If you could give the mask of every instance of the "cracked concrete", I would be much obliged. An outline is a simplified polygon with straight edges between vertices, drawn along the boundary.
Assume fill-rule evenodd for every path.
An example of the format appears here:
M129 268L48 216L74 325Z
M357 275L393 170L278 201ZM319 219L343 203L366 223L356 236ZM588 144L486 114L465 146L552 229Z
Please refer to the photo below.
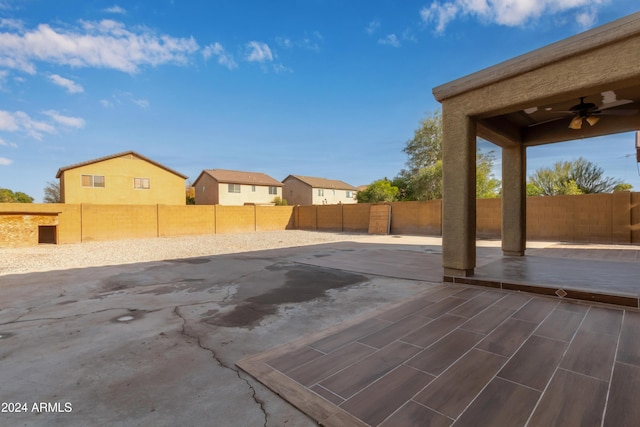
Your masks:
M255 389L251 383L246 377L245 374L241 374L240 370L233 365L230 366L223 362L217 355L215 350L202 344L200 337L188 334L186 330L187 328L187 320L180 314L179 307L175 307L174 313L183 320L182 331L183 335L190 338L195 339L199 347L204 350L210 352L213 358L218 364L220 366L235 372L239 379L245 382L251 391L251 394L255 402L261 409L264 415L264 426L268 426L268 414L266 410L264 401L258 398Z
M27 413L0 413L0 426L75 426L98 425L131 426L215 425L224 426L312 426L316 423L234 366L242 358L338 324L384 305L415 295L434 283L414 279L416 272L400 262L398 248L415 255L424 249L407 238L404 247L349 242L180 260L14 275L0 277L0 402L27 403ZM369 274L365 262L358 267L358 255L362 260L374 253L378 257L387 250L389 263L383 270L378 262ZM72 411L31 412L32 404L40 402L59 403L58 409L69 403ZM432 263L425 257L423 267L426 273L440 264L437 256ZM244 317L240 308L248 306L261 315ZM232 318L233 322L210 321ZM412 278L402 280L403 271ZM117 320L123 316L131 316L127 321Z

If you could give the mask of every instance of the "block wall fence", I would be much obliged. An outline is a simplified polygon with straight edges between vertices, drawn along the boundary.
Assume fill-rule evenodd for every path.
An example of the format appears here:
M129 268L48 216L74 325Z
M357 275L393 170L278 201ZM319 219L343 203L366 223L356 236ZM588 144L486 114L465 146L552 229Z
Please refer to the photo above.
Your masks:
M91 241L207 234L216 234L297 229L304 230L357 232L367 233L369 226L369 204L295 206L133 205L59 204L30 204L2 203L0 207L0 247L36 245L42 241L42 229L55 230L55 242L62 244ZM640 193L619 192L608 194L527 198L527 239L576 242L640 244ZM440 236L442 229L442 200L422 202L391 202L391 234L403 234ZM502 199L477 199L477 237L500 239Z

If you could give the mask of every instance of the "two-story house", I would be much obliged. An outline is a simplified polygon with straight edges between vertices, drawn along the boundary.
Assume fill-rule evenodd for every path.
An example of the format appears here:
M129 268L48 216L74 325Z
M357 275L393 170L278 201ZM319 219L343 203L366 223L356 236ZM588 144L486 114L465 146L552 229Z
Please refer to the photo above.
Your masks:
M194 183L196 205L209 205L213 204L230 205L260 204L265 205L272 204L276 197L282 198L282 183L264 173L217 169L203 170Z
M355 196L358 188L339 180L335 180L297 175L290 175L282 181L284 185L283 190L284 197L290 205L310 205L333 204L350 204L357 203Z
M61 202L75 204L83 203L104 204L155 204L184 205L186 201L185 191L186 183L186 176L133 151L127 151L63 167L58 170L56 176L60 181Z

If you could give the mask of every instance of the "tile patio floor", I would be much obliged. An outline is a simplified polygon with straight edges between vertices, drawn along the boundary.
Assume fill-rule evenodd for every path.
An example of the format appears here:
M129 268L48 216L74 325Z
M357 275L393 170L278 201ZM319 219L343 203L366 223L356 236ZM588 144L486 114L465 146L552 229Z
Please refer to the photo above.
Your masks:
M322 425L331 426L521 426L640 426L640 314L638 310L549 297L520 292L454 284L433 286L418 297L372 313L329 330L311 334L291 343L238 361L239 366Z

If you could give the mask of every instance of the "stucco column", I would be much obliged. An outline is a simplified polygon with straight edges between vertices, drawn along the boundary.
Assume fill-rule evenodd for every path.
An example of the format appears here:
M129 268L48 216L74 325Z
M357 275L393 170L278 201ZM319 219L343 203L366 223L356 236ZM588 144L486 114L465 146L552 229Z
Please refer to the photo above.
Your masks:
M445 276L468 276L473 274L476 262L476 127L475 120L452 108L448 109L446 101L443 105L443 211L442 226L443 263Z
M502 247L503 255L510 256L524 256L526 247L526 147L515 143L512 147L502 147Z

